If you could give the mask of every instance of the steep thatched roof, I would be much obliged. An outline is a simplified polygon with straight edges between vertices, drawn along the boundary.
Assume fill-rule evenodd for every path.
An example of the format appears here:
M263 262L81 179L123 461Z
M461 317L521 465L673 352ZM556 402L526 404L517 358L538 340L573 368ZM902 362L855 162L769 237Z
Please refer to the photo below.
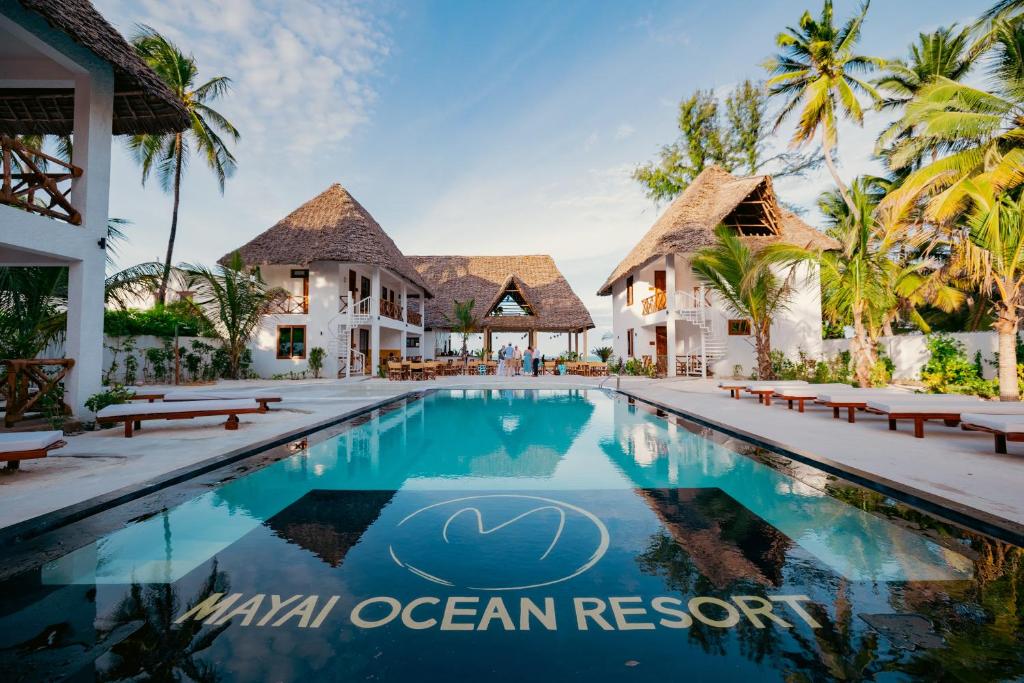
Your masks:
M581 330L595 327L589 312L548 255L521 255L517 256L410 256L409 259L436 295L426 306L426 327L445 329L451 325L445 316L451 316L455 301L475 300L474 315L481 321L481 325L496 331L509 330L564 331ZM502 317L487 315L501 299L501 293L511 285L517 287L535 315Z
M598 291L599 295L610 295L613 283L633 270L642 267L656 258L675 253L683 254L692 253L715 243L715 229L722 223L735 226L756 249L776 241L823 249L840 248L836 241L803 222L798 216L778 205L770 176L734 176L717 165L704 170L669 206L634 248L620 263Z
M189 125L189 116L183 105L156 74L143 62L134 49L96 10L88 0L18 0L23 7L41 16L53 28L60 31L111 65L115 78L114 114L112 133L119 134L156 133L181 131ZM0 134L71 134L73 129L74 95L72 89L0 89Z
M370 264L386 268L426 291L428 298L432 293L415 268L371 215L344 187L336 183L320 194L308 201L270 228L238 249L243 260L249 266L277 264L304 265L316 261L338 261ZM229 254L221 258L221 263L227 263Z

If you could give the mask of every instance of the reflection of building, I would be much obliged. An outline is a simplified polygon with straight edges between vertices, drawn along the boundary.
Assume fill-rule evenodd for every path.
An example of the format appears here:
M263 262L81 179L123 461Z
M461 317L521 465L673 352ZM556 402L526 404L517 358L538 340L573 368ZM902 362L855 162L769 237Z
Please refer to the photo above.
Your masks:
M782 570L791 541L774 527L756 515L719 488L701 489L636 489L638 493L657 516L673 539L687 554L700 573L717 588L722 589L737 581L752 581L763 585L778 586L782 580Z
M313 553L332 567L340 566L348 552L376 520L394 495L395 491L357 491L313 490L265 522L278 536Z

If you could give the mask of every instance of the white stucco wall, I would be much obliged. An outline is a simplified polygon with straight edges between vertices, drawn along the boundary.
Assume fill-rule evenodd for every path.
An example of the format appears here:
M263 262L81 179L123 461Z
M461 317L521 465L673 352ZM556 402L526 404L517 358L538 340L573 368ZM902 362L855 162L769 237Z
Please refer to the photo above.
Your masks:
M927 348L927 337L921 334L880 337L880 343L894 363L894 379L916 380L920 378L921 369L931 356ZM983 373L986 379L995 378L996 370L990 363L995 360L995 353L998 349L998 341L996 332L984 332L952 333L950 336L964 344L967 358L973 361L977 352L981 351ZM849 350L849 339L823 340L823 352L828 358Z

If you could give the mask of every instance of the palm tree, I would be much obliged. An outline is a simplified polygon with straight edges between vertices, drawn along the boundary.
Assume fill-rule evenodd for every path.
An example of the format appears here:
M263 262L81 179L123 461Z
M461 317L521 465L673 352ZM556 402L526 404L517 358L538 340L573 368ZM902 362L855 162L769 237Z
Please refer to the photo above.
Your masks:
M200 265L185 265L181 267L186 279L186 288L194 294L188 301L191 307L210 321L228 356L228 370L230 377L236 379L240 378L241 360L248 344L255 335L262 317L274 303L289 295L279 288L269 288L262 279L258 269L246 268L238 252L234 252L226 265L220 264L213 269Z
M948 224L969 208L969 193L965 184L983 173L997 190L1011 189L1024 182L1024 36L1024 23L998 22L993 29L994 43L991 64L991 89L974 87L939 76L923 87L907 107L899 126L916 131L914 136L895 144L889 158L890 167L897 170L912 166L924 153L933 153L937 160L908 174L901 187L887 198L886 203L897 208L911 207L926 197L925 218L940 224Z
M930 259L912 259L899 255L905 248L906 226L890 220L890 214L877 210L889 184L883 178L859 177L852 184L850 194L858 209L857 213L851 212L835 192L825 192L819 200L819 206L829 223L828 234L841 243L841 250L823 252L787 244L770 245L763 250L763 258L772 263L791 265L801 262L818 264L822 291L822 312L828 320L841 324L851 322L855 332L850 344L855 377L860 386L869 386L876 361L875 350L878 338L891 330L891 324L901 312L919 325L925 324L916 309L927 302L949 311L962 304L962 294L946 282L946 274Z
M462 340L462 345L461 354L467 357L468 349L468 339L470 335L479 331L480 323L473 313L473 309L475 305L475 299L471 299L461 302L457 300L453 300L453 307L452 316L445 316L446 320L452 325L452 331L461 336Z
M132 42L139 54L182 102L190 115L191 126L183 132L164 134L144 134L132 136L128 144L142 168L142 181L144 185L155 165L162 188L173 193L172 219L162 278L158 291L158 303L165 304L177 229L182 177L193 151L203 156L208 166L215 173L222 195L226 180L236 169L236 161L221 135L225 135L237 142L240 136L238 130L221 114L208 105L230 89L230 78L219 75L197 86L199 69L193 56L185 54L169 40L150 28L143 26Z
M834 24L832 0L824 0L821 16L816 20L807 10L800 18L798 27L791 27L776 36L776 44L784 51L766 61L765 67L772 75L767 82L770 96L784 96L785 101L775 123L776 131L790 114L799 108L799 120L792 141L793 147L809 143L820 131L824 161L851 213L855 214L859 211L837 171L833 154L838 141L838 125L840 113L859 125L863 124L863 110L856 93L861 92L877 101L880 97L872 84L854 75L884 64L883 60L853 53L869 6L867 1L862 4L859 11L839 29Z
M979 284L983 291L992 292L992 303L996 316L993 326L997 332L999 353L998 376L1001 401L1019 401L1016 349L1020 309L1024 304L1024 193L1015 198L1003 191L986 174L963 182L963 187L972 204L972 209L967 218L965 239L958 242L953 257L953 263L962 268L967 277Z
M691 266L698 279L719 295L730 309L738 316L750 320L754 337L758 377L767 380L772 377L770 328L775 315L785 309L792 292L791 286L792 272L785 278L780 278L773 269L771 263L753 251L728 226L719 226L716 231L717 244L701 250L692 260Z
M908 58L891 60L885 63L884 72L875 82L878 89L888 93L888 97L879 102L879 109L897 109L901 111L920 93L923 87L934 79L940 77L959 82L971 69L977 56L970 48L970 29L957 29L956 24L948 27L942 27L931 33L920 33L917 42L911 45ZM897 138L909 136L913 130L903 127L898 120L880 136L875 152L880 152Z

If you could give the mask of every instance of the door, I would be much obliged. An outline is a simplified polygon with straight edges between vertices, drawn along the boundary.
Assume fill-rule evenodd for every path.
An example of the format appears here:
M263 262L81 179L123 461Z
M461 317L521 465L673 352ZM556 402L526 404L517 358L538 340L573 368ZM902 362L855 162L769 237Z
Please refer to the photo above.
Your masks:
M657 269L654 273L654 294L655 298L654 303L654 311L664 310L667 306L666 283L666 271Z
M370 347L370 331L366 329L359 329L359 351L364 355L364 373L370 374L370 364L371 360Z
M668 353L668 339L666 326L658 326L656 329L656 362L657 372L662 375L667 373Z

